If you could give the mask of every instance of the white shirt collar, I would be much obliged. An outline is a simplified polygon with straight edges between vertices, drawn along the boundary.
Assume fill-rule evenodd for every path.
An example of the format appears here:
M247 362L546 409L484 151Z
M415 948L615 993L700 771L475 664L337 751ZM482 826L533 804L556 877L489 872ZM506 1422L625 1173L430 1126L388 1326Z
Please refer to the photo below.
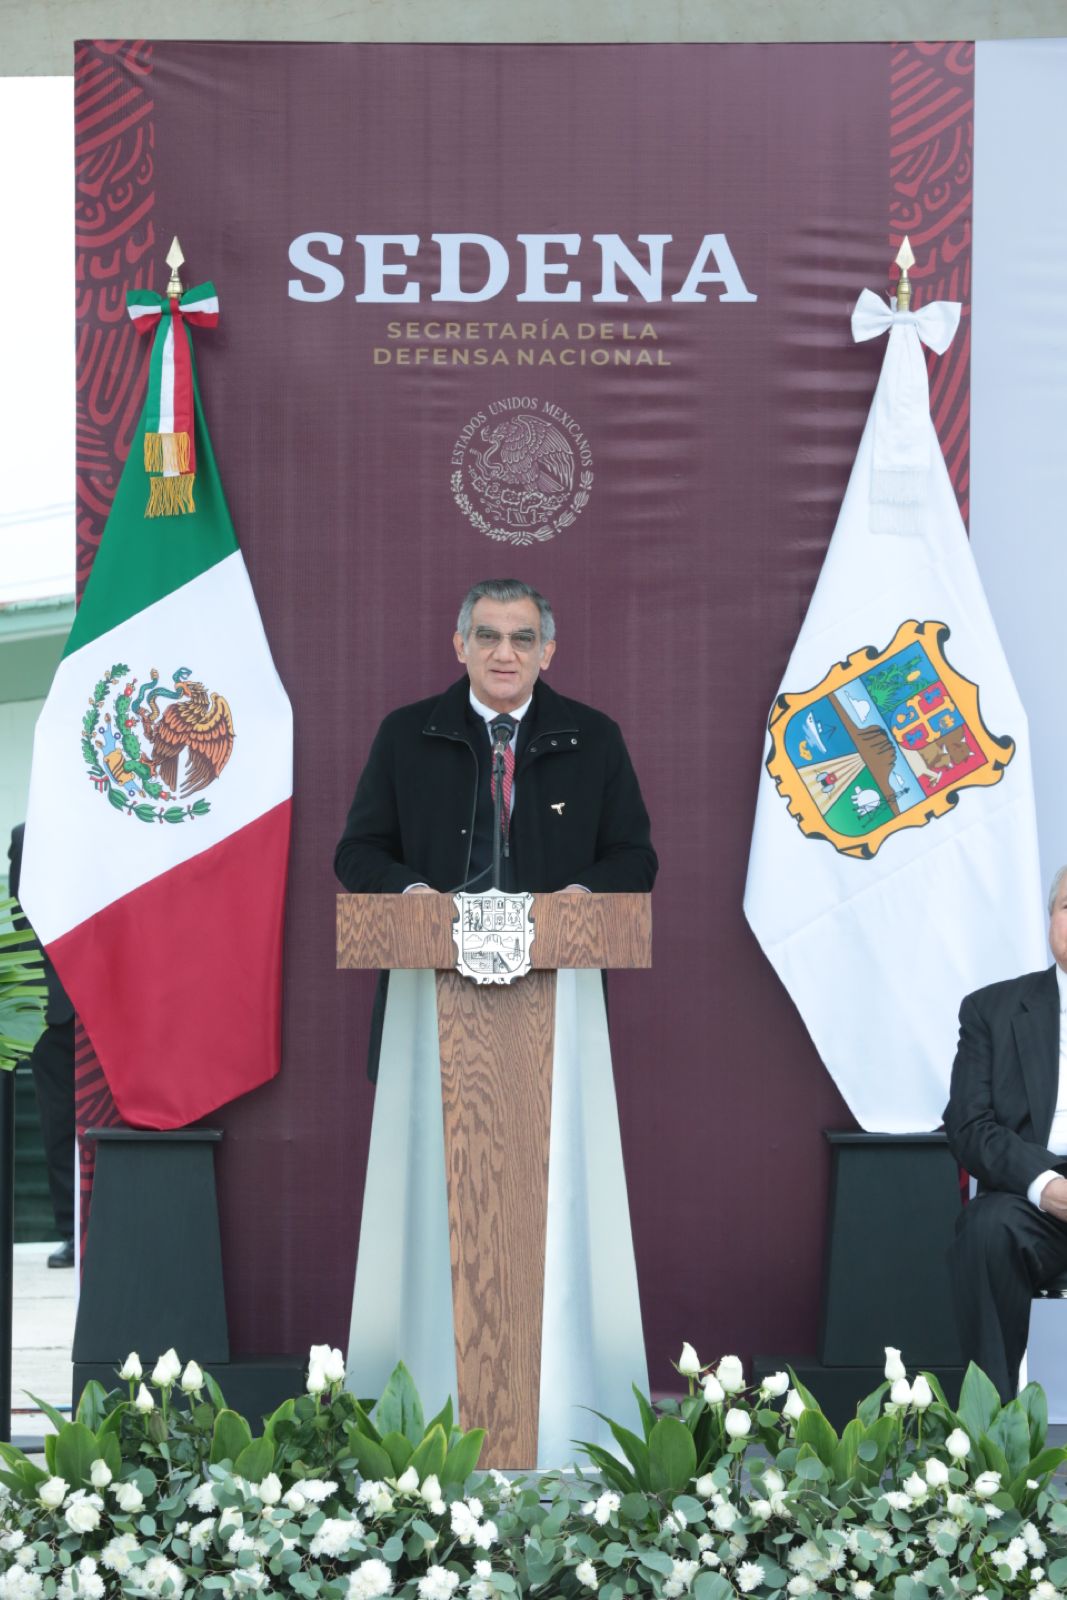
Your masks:
M502 714L489 708L479 701L471 688L469 697L471 708L489 724ZM508 713L518 723L528 710L532 702L532 695L522 706Z
M1061 1012L1067 1011L1067 972L1056 963L1056 975L1059 993L1059 1002Z

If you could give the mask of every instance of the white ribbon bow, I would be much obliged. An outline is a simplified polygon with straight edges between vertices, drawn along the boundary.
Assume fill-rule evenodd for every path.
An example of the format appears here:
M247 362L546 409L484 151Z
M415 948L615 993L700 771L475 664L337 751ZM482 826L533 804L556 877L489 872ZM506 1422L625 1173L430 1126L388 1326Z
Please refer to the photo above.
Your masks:
M889 343L872 407L873 453L871 488L871 529L875 533L920 534L924 529L925 500L933 432L930 419L928 378L922 343L940 355L947 349L958 327L961 305L955 302L933 302L914 312L896 310L867 288L861 292L852 315L852 333L858 343L889 331Z

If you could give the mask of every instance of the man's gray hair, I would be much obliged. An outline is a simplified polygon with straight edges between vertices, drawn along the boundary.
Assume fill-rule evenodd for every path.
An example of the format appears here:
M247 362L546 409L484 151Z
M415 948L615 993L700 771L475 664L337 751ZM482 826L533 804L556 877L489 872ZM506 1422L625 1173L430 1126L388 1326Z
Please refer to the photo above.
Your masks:
M1048 899L1048 913L1051 918L1060 888L1067 871L1067 864L1059 868L1052 881Z
M528 599L535 603L539 612L541 641L546 644L555 638L555 624L551 606L547 599L529 584L514 579L483 580L471 588L462 602L457 621L457 631L466 642L471 632L473 608L479 600L484 599L506 604Z

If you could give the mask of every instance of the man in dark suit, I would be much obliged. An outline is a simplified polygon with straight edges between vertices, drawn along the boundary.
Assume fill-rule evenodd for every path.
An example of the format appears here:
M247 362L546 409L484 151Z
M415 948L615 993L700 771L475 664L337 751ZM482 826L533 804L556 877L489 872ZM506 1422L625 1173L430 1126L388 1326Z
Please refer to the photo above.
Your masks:
M493 853L490 726L503 714L511 717L510 756L514 774L505 779L504 888L525 891L645 892L652 887L657 868L646 809L619 727L603 713L554 693L539 679L555 652L555 625L549 603L528 585L512 580L491 580L474 586L462 606L452 644L466 675L443 694L393 711L382 723L367 760L335 858L336 875L350 892L481 891L489 888Z
M60 1244L48 1257L48 1267L57 1268L74 1266L74 1184L75 1162L74 1079L74 1010L45 952L44 973L47 992L46 1025L30 1056L43 1140L50 1193ZM9 849L9 889L17 899L20 880L24 833L24 823L13 827ZM23 926L30 926L24 917L17 919Z
M983 1368L1005 1402L1016 1393L1034 1291L1067 1268L1067 996L1067 870L1058 872L1049 898L1049 942L1056 963L1050 969L990 986L966 997L960 1010L960 1037L944 1121L949 1143L960 1164L977 1179L979 1193L961 1212L951 1256L954 1291L964 1357Z

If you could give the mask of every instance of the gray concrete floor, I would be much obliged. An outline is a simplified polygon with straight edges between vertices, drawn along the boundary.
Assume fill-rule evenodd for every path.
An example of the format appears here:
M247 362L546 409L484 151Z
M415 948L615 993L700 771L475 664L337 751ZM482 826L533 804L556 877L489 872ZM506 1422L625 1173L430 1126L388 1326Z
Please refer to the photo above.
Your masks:
M29 1392L66 1413L70 1410L72 1376L71 1354L75 1315L76 1269L48 1269L46 1261L55 1244L33 1243L14 1246L12 1386L11 1440L22 1448L40 1448L44 1433L52 1431L51 1425L28 1397Z

